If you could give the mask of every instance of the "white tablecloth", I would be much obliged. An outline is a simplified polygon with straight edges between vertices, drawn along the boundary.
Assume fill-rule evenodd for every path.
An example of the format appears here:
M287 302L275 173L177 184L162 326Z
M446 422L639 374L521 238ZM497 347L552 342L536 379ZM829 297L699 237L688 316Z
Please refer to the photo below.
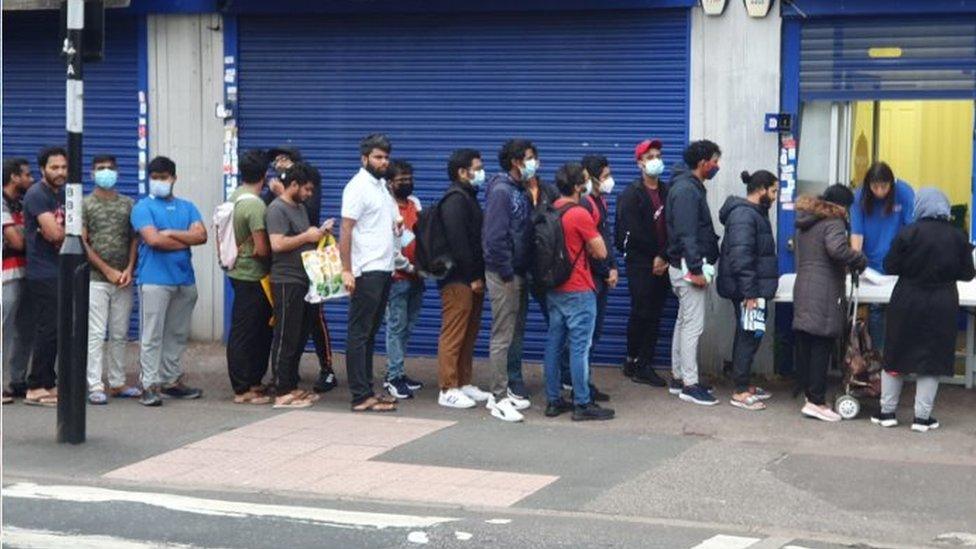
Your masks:
M858 299L860 303L889 303L897 277L884 275L882 284L876 284L861 277L858 289ZM796 276L795 274L786 274L780 276L777 292L774 300L778 302L793 302L793 288ZM957 282L960 298L960 306L965 307L976 307L976 280L969 282ZM850 278L848 277L845 297L850 295Z

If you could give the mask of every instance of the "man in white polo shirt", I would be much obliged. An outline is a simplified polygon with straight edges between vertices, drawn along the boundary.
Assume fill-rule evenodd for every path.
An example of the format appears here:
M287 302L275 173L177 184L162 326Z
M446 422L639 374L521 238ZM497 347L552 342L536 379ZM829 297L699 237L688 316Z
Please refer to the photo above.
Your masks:
M386 308L394 270L395 230L398 209L384 179L392 146L383 134L371 134L360 142L362 168L345 186L342 199L341 216L340 251L343 269L342 275L343 283L351 295L347 330L346 359L348 385L352 396L352 410L359 412L387 412L396 410L396 399L386 393L376 394L373 390L373 353L375 338Z

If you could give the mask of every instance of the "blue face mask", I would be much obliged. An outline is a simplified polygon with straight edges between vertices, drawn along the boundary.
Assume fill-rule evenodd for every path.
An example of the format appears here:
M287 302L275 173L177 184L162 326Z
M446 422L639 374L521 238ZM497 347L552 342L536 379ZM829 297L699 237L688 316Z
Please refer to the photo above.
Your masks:
M524 167L522 170L522 179L523 181L527 180L531 178L535 175L538 168L538 160L536 159L525 160Z
M717 174L719 171L720 167L718 166L714 166L713 168L708 171L706 175L706 179L709 180L713 179Z
M118 177L118 173L116 170L106 169L95 171L94 176L94 183L99 187L103 189L111 189L116 185Z
M477 188L480 187L485 183L486 176L484 169L473 172L474 179L471 181L471 185Z
M157 180L151 179L149 183L149 194L157 198L167 198L171 195L172 189L172 183L167 180Z
M410 245L415 239L415 235L412 231L408 229L404 229L402 233L399 238L401 248L404 248Z

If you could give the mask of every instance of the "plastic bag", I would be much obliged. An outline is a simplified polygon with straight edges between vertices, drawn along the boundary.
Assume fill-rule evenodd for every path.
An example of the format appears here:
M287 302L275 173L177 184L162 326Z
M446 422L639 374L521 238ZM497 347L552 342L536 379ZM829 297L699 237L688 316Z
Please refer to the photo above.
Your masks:
M349 295L342 282L342 266L338 247L332 234L328 234L320 240L316 249L302 252L302 262L309 279L309 288L304 300L310 303L317 304L330 300L343 298Z

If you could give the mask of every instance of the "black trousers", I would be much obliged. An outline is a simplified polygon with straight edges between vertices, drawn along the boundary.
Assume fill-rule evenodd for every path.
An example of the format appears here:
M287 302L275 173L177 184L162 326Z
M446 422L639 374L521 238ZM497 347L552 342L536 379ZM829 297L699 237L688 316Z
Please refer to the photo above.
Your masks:
M350 300L347 332L346 355L347 378L353 405L357 404L373 396L373 356L376 335L381 324L386 307L392 282L392 273L383 271L363 272L356 280L355 290Z
M316 311L309 329L313 342L321 371L327 373L333 372L333 367L331 338L327 322L324 316L324 310L322 305L314 305Z
M234 290L234 299L231 324L227 347L228 372L234 393L239 395L247 392L250 388L261 384L267 371L273 336L273 329L269 324L273 312L270 304L259 281L244 281L231 278L231 283Z
M273 283L274 315L276 319L271 350L277 395L284 395L296 389L298 385L300 360L309 335L309 331L315 320L315 315L320 313L320 307L306 302L304 298L308 288L307 284L281 283Z
M733 378L736 393L743 393L749 389L753 361L763 337L756 337L756 332L745 331L742 326L741 318L742 306L742 301L734 301L735 323L736 327L733 345Z
M642 262L627 262L626 269L631 306L627 329L627 357L636 358L640 366L651 366L658 339L658 332L662 310L670 287L668 276L654 276L651 264Z
M807 400L816 405L825 405L826 379L829 362L835 343L835 338L817 336L798 330L794 332L795 342L795 361L797 388L804 391Z
M54 388L56 384L56 373L55 368L57 356L58 296L58 281L55 277L51 279L27 279L27 292L24 298L24 303L30 307L35 319L35 334L32 359L27 378L27 389L36 389L40 388L49 389Z

